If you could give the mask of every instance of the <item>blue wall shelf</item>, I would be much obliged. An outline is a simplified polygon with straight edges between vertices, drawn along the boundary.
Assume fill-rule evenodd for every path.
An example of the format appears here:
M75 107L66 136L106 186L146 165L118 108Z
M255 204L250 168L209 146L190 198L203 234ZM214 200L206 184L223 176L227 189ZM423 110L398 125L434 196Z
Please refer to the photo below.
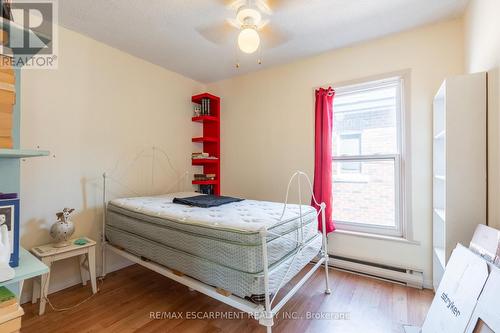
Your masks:
M0 158L23 158L40 157L47 156L51 153L50 152L45 150L39 150L19 149L0 149Z
M13 109L13 133L14 149L0 149L0 192L9 193L20 193L20 165L21 159L27 158L48 156L50 152L45 150L27 149L22 149L20 143L20 122L21 112L20 97L21 93L20 89L21 75L21 69L16 69L16 103Z
M15 83L16 100L12 110L13 114L13 124L12 129L13 149L6 149L0 148L0 192L9 193L16 193L20 194L20 176L21 160L27 158L47 156L51 153L45 150L31 149L22 149L20 139L21 125L21 68L14 68L16 78ZM20 263L16 269L16 277L12 280L5 283L13 283L18 285L18 294L20 295L22 287L22 281L27 278L47 273L48 268L25 250L21 248L20 253ZM13 34L18 38L25 38L35 36L34 32L19 25L0 18L0 29L8 32L10 38ZM9 53L9 49L5 46L2 50L6 56L13 56L15 61L16 54Z

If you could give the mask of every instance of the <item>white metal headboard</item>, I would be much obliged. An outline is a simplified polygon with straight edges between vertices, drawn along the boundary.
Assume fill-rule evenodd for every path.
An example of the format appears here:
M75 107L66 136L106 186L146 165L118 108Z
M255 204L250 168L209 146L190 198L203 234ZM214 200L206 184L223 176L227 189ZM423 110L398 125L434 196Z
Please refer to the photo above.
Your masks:
M151 191L153 190L155 183L155 172L156 166L159 162L158 157L164 157L171 172L172 171L176 180L171 186L165 189L165 193L173 192L172 191L175 187L179 190L192 190L192 186L189 180L190 171L179 172L174 166L167 152L164 150L156 146L152 146L141 150L135 154L133 158L125 163L121 164L122 160L118 158L113 168L108 172L103 172L102 177L102 196L103 212L101 233L100 237L102 256L102 270L101 275L105 277L106 258L104 249L106 242L105 233L107 204L108 200L108 186L110 181L112 181L116 184L125 189L132 195L137 196L141 196L141 194L125 185L120 179L114 176L119 170L121 166L124 166L125 173L130 169L142 158L151 158L151 169L147 171L151 172ZM162 169L164 172L168 172L169 170ZM186 187L182 188L183 184Z

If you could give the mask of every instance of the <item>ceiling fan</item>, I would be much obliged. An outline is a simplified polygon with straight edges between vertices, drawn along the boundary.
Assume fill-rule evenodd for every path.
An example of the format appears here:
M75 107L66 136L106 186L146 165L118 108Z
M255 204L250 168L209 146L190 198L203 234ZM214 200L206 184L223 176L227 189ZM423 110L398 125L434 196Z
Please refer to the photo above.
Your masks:
M224 44L231 40L234 40L236 33L238 33L237 38L238 47L243 53L251 54L257 51L261 44L261 38L265 46L269 48L275 47L284 43L290 39L290 36L271 24L269 17L273 14L273 9L277 9L286 4L293 1L289 0L234 0L230 1L226 0L217 0L221 2L229 9L236 12L236 18L228 18L223 22L216 24L198 28L197 31L206 39L217 44Z

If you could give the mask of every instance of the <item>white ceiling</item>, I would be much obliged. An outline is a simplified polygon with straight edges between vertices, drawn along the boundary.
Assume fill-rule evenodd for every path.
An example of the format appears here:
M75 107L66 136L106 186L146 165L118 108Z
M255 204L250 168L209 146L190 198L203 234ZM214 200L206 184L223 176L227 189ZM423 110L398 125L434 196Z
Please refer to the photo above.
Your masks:
M257 70L261 68L292 61L301 58L440 20L457 16L461 14L468 0L281 0L282 5L277 7L270 18L273 26L291 37L289 41L271 49L263 47L262 54L263 65L257 65L258 55L244 56L236 48L236 30L226 44L215 44L203 38L199 32L200 28L224 22L224 18L236 16L234 12L226 7L222 0L59 0L59 20L62 25L141 58L202 82L210 82ZM238 70L234 67L238 57L241 66Z

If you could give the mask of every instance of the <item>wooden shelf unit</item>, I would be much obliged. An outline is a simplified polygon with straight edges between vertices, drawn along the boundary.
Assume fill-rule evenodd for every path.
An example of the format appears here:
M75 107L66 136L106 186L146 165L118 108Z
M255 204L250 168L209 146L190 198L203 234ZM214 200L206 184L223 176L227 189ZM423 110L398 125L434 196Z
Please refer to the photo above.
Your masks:
M220 163L220 97L207 93L197 95L192 96L192 102L198 104L202 104L202 99L207 98L210 100L210 115L203 115L195 117L192 117L192 122L199 123L202 127L203 132L202 137L198 137L192 138L192 142L196 144L196 152L203 152L207 153L212 157L216 157L217 159L192 159L192 165L202 169L201 173L208 174L215 174L216 176L215 180L193 180L192 185L213 185L215 195L220 195L221 184Z

